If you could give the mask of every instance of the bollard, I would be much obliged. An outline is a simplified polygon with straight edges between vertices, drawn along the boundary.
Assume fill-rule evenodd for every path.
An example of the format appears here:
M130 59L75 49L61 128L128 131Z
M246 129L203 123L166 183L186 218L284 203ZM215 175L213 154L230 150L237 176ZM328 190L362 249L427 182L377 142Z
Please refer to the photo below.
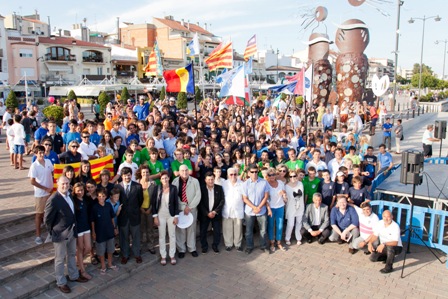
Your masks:
M415 109L413 109L412 112L412 118L415 118Z
M398 103L398 106L397 104L398 107L397 109L399 113L400 109L400 103Z
M406 117L407 120L409 120L409 110L407 110Z
M419 105L417 112L417 116L421 115L420 114L420 107Z

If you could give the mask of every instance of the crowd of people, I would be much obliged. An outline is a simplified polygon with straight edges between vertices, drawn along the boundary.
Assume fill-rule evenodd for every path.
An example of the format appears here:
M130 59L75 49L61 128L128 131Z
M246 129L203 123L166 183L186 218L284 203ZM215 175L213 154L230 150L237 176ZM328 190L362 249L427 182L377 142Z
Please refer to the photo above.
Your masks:
M369 255L372 261L384 260L387 264L381 273L391 273L394 256L401 251L400 230L389 211L384 211L381 221L372 211L370 193L371 181L380 173L389 171L394 166L390 151L390 119L384 119L381 130L386 136L377 156L366 135L375 135L375 125L364 135L364 129L368 119L375 123L378 116L373 106L347 105L329 107L313 104L305 119L304 110L287 101L275 106L269 94L266 100L258 98L252 107L242 107L211 99L202 100L197 111L178 110L175 99L157 100L149 93L140 96L135 104L132 100L123 105L118 101L109 103L104 111L105 121L99 120L98 108L95 119L86 119L74 100L63 103L65 116L61 127L52 119L39 119L33 128L26 119L37 114L36 110L15 113L10 109L3 118L13 168L24 169L24 156L34 153L28 175L33 186L36 205L36 244L43 244L41 225L45 224L55 248L55 273L58 287L63 292L70 292L64 272L64 260L67 255L69 280L87 282L93 275L87 272L83 262L88 256L93 264L100 264L99 275L119 269L112 257L121 257L120 264L126 264L132 256L136 263L142 263L142 244L154 255L158 244L161 265L174 264L188 253L197 258L196 236L199 227L201 253L206 254L209 249L207 234L210 226L213 232L211 250L219 254L222 237L224 250L253 253L257 236L260 250L273 253L316 241L320 244L328 242L348 243L348 251L353 254L360 250ZM89 161L109 155L113 157L114 174L104 168L95 182ZM57 182L57 190L53 192L54 164L66 164ZM178 225L181 217L190 218L191 224L187 227ZM270 128L258 120L268 116ZM71 164L80 162L77 174ZM395 134L402 133L402 127L395 127Z

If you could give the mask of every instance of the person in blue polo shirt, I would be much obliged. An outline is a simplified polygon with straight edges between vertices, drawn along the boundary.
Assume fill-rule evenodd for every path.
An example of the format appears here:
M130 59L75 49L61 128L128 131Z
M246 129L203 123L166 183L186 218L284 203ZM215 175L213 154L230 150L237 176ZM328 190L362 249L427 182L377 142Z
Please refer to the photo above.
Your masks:
M394 165L392 155L388 152L387 152L385 148L386 148L385 144L381 144L379 147L378 161L379 165L378 169L378 175L384 172L385 173L387 173L393 166Z
M384 123L382 127L383 131L383 142L385 145L387 141L388 150L390 151L391 149L391 134L393 125L391 122L390 118L386 118L386 122Z
M333 242L336 241L341 244L345 242L349 243L352 239L352 238L356 238L360 235L358 227L359 227L359 220L358 215L355 209L347 204L347 200L345 196L337 196L337 205L331 210L330 219L330 223L333 229L331 234L329 240ZM351 243L350 246L351 249Z
M52 150L51 151L52 145L52 141L51 137L47 136L42 140L41 145L43 145L45 147L44 158L50 160L53 165L55 164L59 164L60 162L58 155ZM36 154L34 157L33 155L32 162L34 162L37 158Z
M149 113L149 106L150 108L149 102L146 102L145 104L145 96L141 95L143 96L139 96L139 103L137 104L133 107L133 111L134 111L139 120L145 120Z

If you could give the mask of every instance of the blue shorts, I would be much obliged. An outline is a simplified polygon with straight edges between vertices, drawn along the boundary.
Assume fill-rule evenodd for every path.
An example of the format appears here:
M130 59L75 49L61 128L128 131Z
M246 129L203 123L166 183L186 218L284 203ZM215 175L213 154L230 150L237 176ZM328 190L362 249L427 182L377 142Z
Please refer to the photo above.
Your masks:
M30 143L31 139L31 134L26 134L25 142L26 141L28 143Z
M14 145L13 152L15 154L21 154L23 155L25 151L25 146L23 145Z

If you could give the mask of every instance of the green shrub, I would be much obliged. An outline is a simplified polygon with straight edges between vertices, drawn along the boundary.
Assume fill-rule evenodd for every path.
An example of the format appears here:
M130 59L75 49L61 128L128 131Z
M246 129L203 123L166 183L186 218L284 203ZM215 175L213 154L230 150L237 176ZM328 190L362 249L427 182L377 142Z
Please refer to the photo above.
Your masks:
M77 97L74 91L72 90L70 90L67 96L67 98L69 101L73 99L75 99L77 102Z
M6 98L5 104L7 108L18 108L19 104L19 102L14 92L14 91L11 90L8 95L7 100Z
M58 124L61 123L64 117L64 112L63 107L59 106L51 105L43 109L43 113L47 119L53 118Z
M202 99L202 94L200 89L197 85L195 88L195 99L196 103L199 103Z
M304 100L303 101L303 96L297 96L295 100L297 105L302 105Z
M187 96L185 92L179 92L177 98L177 105L178 109L186 109L187 107Z
M124 87L122 90L120 98L121 103L126 104L127 104L127 100L131 97L129 92L127 88L128 87ZM100 104L101 106L101 103Z
M42 98L38 98L40 99L37 99L36 103L38 104L36 105L43 105L44 104L44 100Z
M110 101L110 99L107 93L103 91L102 91L99 96L98 98L98 102L100 106L100 116L104 116L104 113L107 105Z

